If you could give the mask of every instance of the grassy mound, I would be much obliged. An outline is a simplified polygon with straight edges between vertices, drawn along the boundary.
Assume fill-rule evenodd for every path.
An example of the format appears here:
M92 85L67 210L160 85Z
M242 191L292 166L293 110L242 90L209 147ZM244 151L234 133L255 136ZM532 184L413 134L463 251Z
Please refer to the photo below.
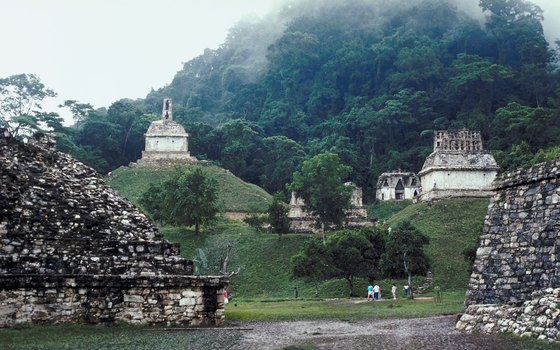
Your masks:
M426 249L426 253L430 259L434 276L434 284L446 290L455 289L466 289L471 269L470 265L463 256L463 251L466 246L474 242L478 244L489 202L489 199L457 198L431 203L420 203L409 206L392 216L388 221L389 226L401 220L408 219L419 229L430 237L430 243Z
M400 201L380 201L368 206L367 208L368 212L368 217L376 219L378 222L382 222L390 217L394 214L413 204L411 200L402 200Z
M239 212L262 211L266 208L271 201L271 195L261 188L255 185L247 183L232 174L228 171L218 167L209 165L204 167L219 182L220 199L223 204L224 210L230 212ZM173 173L174 169L133 168L125 167L121 167L113 172L113 177L109 179L109 183L115 190L138 206L139 200L143 193L147 190L151 183L160 183L164 181Z
M231 292L242 298L292 298L294 285L298 288L300 298L313 298L316 290L312 284L303 280L291 278L292 265L291 257L299 252L305 241L311 238L311 234L285 234L280 237L274 234L256 234L245 224L222 220L216 225L197 236L193 231L183 228L164 228L163 232L170 241L181 243L183 257L195 259L197 248L211 248L216 241L231 241L234 258L231 262L230 270L241 268L240 274L231 279ZM431 240L425 251L431 260L435 283L441 287L444 292L465 292L467 285L471 266L461 253L470 242L477 242L481 231L488 203L488 199L452 199L431 204L413 204L392 216L387 222L391 225L400 220L409 219L420 229L429 236ZM320 285L320 297L346 297L348 293L347 284L342 278L325 281ZM384 297L388 296L391 284L395 282L401 295L405 281L385 280L379 281ZM355 293L366 295L367 280L358 278L355 282ZM424 279L421 275L414 278L414 285L420 285Z

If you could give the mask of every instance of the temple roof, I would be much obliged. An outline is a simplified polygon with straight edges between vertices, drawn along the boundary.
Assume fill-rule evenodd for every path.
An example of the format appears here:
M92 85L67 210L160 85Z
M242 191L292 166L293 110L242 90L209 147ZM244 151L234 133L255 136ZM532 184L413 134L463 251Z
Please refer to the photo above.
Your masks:
M148 137L159 136L188 136L188 135L182 125L174 121L170 121L156 120L151 123L145 135Z

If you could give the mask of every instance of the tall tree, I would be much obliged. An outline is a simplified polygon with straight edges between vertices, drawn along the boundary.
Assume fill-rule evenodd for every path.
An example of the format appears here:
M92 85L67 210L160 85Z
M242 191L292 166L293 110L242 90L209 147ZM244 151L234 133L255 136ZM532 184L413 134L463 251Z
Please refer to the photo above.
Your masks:
M426 274L429 267L429 261L423 251L423 246L429 243L429 237L413 226L410 221L404 221L398 223L394 228L390 228L386 240L386 249L381 258L381 266L386 276L395 277L402 277L407 276L409 285L412 289L411 275Z
M283 192L276 192L273 196L272 201L268 208L268 221L272 227L272 231L279 234L289 232L290 226L290 222L288 217L289 207L283 200Z
M379 259L383 246L374 246L362 231L341 231L329 237L327 244L327 248L328 260L332 268L330 271L332 277L343 277L347 282L350 297L355 296L354 291L354 277L367 277L378 270Z
M41 126L41 122L46 122L52 118L52 114L42 112L41 102L46 98L57 96L54 91L45 87L45 86L35 74L20 74L0 79L0 127L6 128L16 137L21 137L43 129L46 125Z
M296 192L297 195L305 201L304 209L317 218L317 224L322 228L323 236L323 240L325 240L324 235L325 228L332 224L340 226L346 216L345 210L350 207L350 200L352 189L344 185L344 181L350 173L352 169L348 166L342 164L338 155L330 152L325 152L303 162L301 169L293 174L293 181L290 186L291 190Z
M154 218L165 221L166 223L186 225L194 225L197 235L200 231L200 226L209 223L219 211L218 196L218 182L200 167L186 168L177 168L172 177L160 186L151 186L147 193L143 194L141 202Z
M310 239L304 246L301 252L291 258L293 269L292 273L294 277L303 278L313 283L315 287L315 296L319 297L319 285L322 280L328 278L328 272L331 268L329 265L328 256L326 252L326 246L315 239Z

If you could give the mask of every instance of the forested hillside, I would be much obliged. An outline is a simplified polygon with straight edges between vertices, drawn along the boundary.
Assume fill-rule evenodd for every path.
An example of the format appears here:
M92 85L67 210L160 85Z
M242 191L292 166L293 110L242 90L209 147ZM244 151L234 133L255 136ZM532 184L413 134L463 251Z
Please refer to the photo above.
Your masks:
M380 172L396 169L419 171L432 146L432 130L465 127L481 130L486 147L492 151L503 168L510 168L540 160L559 150L560 140L560 90L556 48L548 44L543 34L541 9L525 0L480 0L478 18L471 17L456 7L453 1L434 0L414 1L370 1L362 0L328 1L307 0L285 3L282 9L263 18L238 23L221 46L187 62L168 85L150 93L144 100L118 100L106 111L94 111L74 102L76 126L61 133L61 146L103 172L137 159L143 146L142 137L149 123L160 113L163 96L174 100L174 117L191 133L190 154L213 161L244 179L271 191L281 190L304 159L327 150L337 153L345 163L353 168L351 180L364 187L370 197Z

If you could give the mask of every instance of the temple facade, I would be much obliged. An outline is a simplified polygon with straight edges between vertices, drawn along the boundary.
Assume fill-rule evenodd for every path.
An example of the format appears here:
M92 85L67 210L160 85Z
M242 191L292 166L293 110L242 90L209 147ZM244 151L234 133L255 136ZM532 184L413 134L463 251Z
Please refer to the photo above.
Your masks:
M376 198L380 201L403 200L411 200L419 196L422 191L422 189L419 176L412 172L392 171L394 172L389 172L383 173L379 176L376 187Z
M172 105L172 100L166 97L163 101L161 119L151 123L145 135L145 149L142 153L142 157L137 163L138 166L174 166L179 164L192 163L197 161L196 157L191 156L188 150L188 135L182 125L173 120Z
M480 132L464 129L456 131L439 130L434 133L434 150L426 159L422 169L419 173L423 187L420 200L429 200L453 197L487 197L492 195L492 183L497 174L499 167L491 154L484 150Z

